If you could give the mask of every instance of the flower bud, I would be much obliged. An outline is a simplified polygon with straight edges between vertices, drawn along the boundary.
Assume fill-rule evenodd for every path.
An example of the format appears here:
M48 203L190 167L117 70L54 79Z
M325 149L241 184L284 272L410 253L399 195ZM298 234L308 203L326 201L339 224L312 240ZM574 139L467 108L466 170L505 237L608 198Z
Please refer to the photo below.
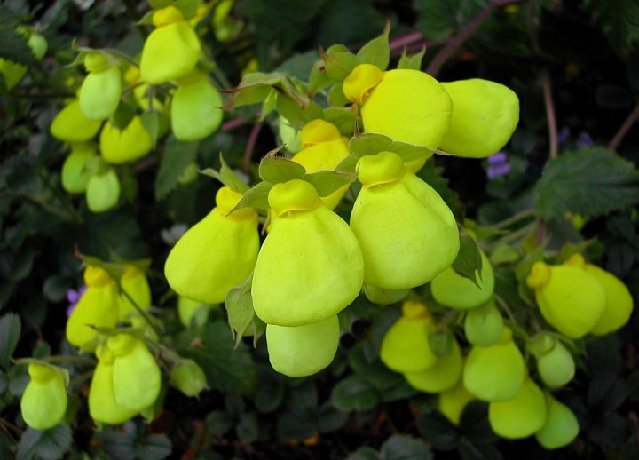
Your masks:
M171 128L177 140L197 140L205 138L218 129L223 117L223 101L221 95L211 82L207 75L195 71L193 74L180 80L171 102Z
M207 380L203 371L195 361L191 360L183 360L176 364L170 371L170 380L173 385L186 395L192 397L198 396L203 391L208 389Z
M494 285L494 278L492 266L484 253L480 251L482 266L480 273L477 274L477 284L473 281L456 273L450 266L433 278L430 284L431 293L437 302L443 305L459 309L467 309L479 306L485 303L492 298Z
M76 145L72 147L72 151L66 159L62 167L61 174L61 182L64 189L69 193L83 193L87 190L88 183L93 173L89 167L91 162L97 160L97 149L92 143L84 143L81 145Z
M103 212L111 209L119 202L121 191L121 186L120 181L115 171L110 167L106 172L92 176L88 181L86 193L86 197L88 208L93 212Z
M149 153L153 145L153 141L150 135L144 127L139 116L135 115L131 120L129 124L124 130L120 130L109 122L106 122L100 134L99 142L100 152L106 162L116 164L133 162Z
M66 413L67 405L67 395L66 388L68 377L65 370L46 364L31 362L28 367L30 379L21 397L20 406L23 419L30 427L36 430L46 430L53 427L61 422Z
M351 303L357 296L363 284L363 260L358 242L350 228L342 219L322 204L314 188L307 182L297 179L285 183L273 185L268 198L275 219L258 255L252 285L252 294L255 311L258 317L267 323L288 327L317 322L334 315Z
M539 374L542 382L551 387L558 387L563 386L570 382L574 376L575 372L575 364L572 355L562 343L548 335L544 334L534 339L528 348L536 357Z

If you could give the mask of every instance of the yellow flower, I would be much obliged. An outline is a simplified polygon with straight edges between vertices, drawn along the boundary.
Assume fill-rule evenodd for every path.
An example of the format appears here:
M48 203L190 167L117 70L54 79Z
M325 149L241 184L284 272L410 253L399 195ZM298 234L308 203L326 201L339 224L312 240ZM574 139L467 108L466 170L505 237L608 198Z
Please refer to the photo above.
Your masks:
M102 212L113 208L119 202L121 191L121 186L120 181L115 171L111 167L104 172L94 175L89 178L86 191L86 199L88 208L94 212Z
M131 300L142 310L148 310L151 304L151 294L149 285L145 273L141 270L134 266L127 266L124 271L121 278L121 283L122 291L120 309L120 320L127 320L132 316L136 316L139 314L137 310L134 306ZM125 291L129 297L124 294Z
M70 142L79 141L84 141L92 139L97 133L101 125L99 121L88 119L82 111L78 100L73 100L60 111L53 120L50 128L52 136L58 139Z
M28 370L30 380L21 397L20 406L23 419L31 428L38 430L46 430L60 423L65 415L67 407L67 396L66 387L68 378L66 371L50 365L38 363L29 363Z
M62 167L61 174L61 182L64 189L69 193L85 193L92 174L88 167L91 161L97 158L97 147L92 143L83 142L72 145L72 151L66 159Z
M84 272L84 281L87 287L68 320L66 330L67 340L72 344L90 351L94 350L97 345L95 341L99 334L89 326L107 328L114 328L118 319L119 309L119 293L116 284L106 271L99 267L93 266L87 266Z
M338 216L323 205L312 185L299 178L288 182L274 185L269 194L268 199L274 219L271 230L267 236L257 258L252 287L252 295L256 314L266 323L289 327L317 322L334 315L351 303L357 296L363 284L363 260L357 239L347 224Z
M259 246L257 213L251 208L245 208L229 214L242 197L226 185L217 191L217 206L204 218L184 234L173 247L165 263L165 275L172 289L182 296L205 303L214 304L223 302L229 290L243 282L254 268Z
M174 94L171 103L171 128L176 138L180 140L198 140L207 137L219 127L223 117L223 101L221 95L213 85L207 75L200 72L195 72L190 75L179 80L177 89Z
M99 141L100 153L106 162L116 164L133 162L149 153L153 145L153 140L143 125L140 117L136 115L131 120L127 127L122 131L109 122L106 122L100 134Z
M120 69L117 65L96 66L91 62L95 60L94 53L104 60L106 59L98 52L93 52L85 55L85 65L90 72L85 78L81 88L79 97L80 107L84 115L91 120L104 120L112 115L115 111L119 104L122 91L122 77Z
M544 449L557 449L568 445L576 438L579 433L579 423L576 417L570 408L559 402L548 393L546 394L547 412L547 420L545 424L535 435L536 439Z
M431 393L438 393L451 388L460 380L462 372L462 359L460 346L454 338L452 347L446 355L437 359L436 363L427 369L413 372L405 372L404 374L409 384L413 387L421 391ZM413 354L419 351L413 350Z
M507 143L516 128L519 117L519 103L517 95L507 87L501 84L481 79L470 79L441 84L453 101L453 109L449 127L439 145L445 152L461 157L484 158L497 152Z
M359 179L363 186L353 207L351 215L351 226L360 243L364 257L366 283L382 289L409 289L426 283L452 264L459 249L459 234L453 214L435 190L413 174L405 170L402 160L398 155L390 152L383 152L377 155L363 156L358 163Z
M500 436L507 439L523 439L539 431L546 424L547 416L547 411L546 400L544 394L539 387L529 377L523 384L519 392L511 399L503 401L490 402L489 407L488 418L493 431Z
M196 397L203 391L208 389L207 379L203 371L195 361L191 360L182 360L173 367L170 372L170 380L172 384L187 396Z
M191 73L194 69L201 55L201 42L190 24L184 20L180 12L173 6L169 6L154 13L154 24L156 28L147 38L144 45L140 62L140 75L142 80L148 83L157 84L177 79Z
M454 424L458 425L461 419L461 415L466 405L471 401L475 399L473 395L469 393L461 382L458 382L455 386L444 391L439 394L437 407L440 412Z

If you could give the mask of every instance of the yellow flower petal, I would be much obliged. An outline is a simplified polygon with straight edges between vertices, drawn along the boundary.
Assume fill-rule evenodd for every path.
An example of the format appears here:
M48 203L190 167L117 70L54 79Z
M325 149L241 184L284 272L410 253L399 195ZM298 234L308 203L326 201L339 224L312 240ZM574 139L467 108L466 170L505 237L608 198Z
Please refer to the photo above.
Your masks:
M112 116L119 104L122 90L121 78L121 72L119 67L111 67L104 71L99 73L92 73L86 76L83 82L79 97L80 107L84 115L90 120L95 120L100 121Z
M220 94L210 81L207 75L197 72L192 75L180 81L171 101L171 128L176 138L180 140L197 140L205 138L215 131L220 126L223 116L223 101Z
M488 418L493 431L500 436L507 439L522 439L530 436L541 429L545 425L547 418L547 409L545 396L539 387L529 377L524 383L518 393L511 399L503 401L490 402L489 407Z
M73 100L56 115L51 124L50 128L52 136L58 139L71 142L76 141L84 141L92 139L97 133L101 125L99 121L88 119L82 111L78 100Z
M24 420L31 428L38 430L46 430L60 423L66 413L67 403L66 381L62 371L52 366L36 363L30 363L28 371L31 378L21 397L20 403L21 413Z

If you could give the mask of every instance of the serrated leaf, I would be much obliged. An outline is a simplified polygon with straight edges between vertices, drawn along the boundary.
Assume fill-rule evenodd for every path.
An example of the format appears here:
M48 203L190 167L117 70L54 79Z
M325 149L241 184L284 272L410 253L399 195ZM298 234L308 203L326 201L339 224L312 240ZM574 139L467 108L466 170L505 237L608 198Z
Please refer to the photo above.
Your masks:
M225 161L221 152L220 154L220 161L221 167L219 171L210 168L200 171L200 173L218 180L225 185L230 187L235 191L239 193L245 193L249 188L244 182L228 165Z
M204 421L207 433L209 433L214 436L220 436L228 432L231 428L233 424L232 417L227 413L221 410L214 410L207 415Z
M308 174L303 178L305 180L313 185L317 191L319 196L322 197L328 196L342 187L351 183L355 180L355 175L333 171L319 171L314 173Z
M390 23L387 23L382 34L365 44L357 53L357 57L361 63L364 63L374 65L384 70L388 67L390 59L389 34L390 32Z
M63 457L64 453L71 447L72 439L72 433L70 427L66 424L61 424L51 429L44 431L29 429L22 434L20 441L18 445L17 460L30 460L34 458L45 460L57 460Z
M421 70L423 57L427 48L423 47L419 52L407 56L405 49L399 59L397 69L404 69Z
M245 335L252 335L250 327L254 322L256 318L251 294L252 274L242 284L230 290L227 294L225 301L225 306L227 313L229 325L235 333L235 344L237 345Z
M352 410L365 410L370 409L376 406L380 399L379 392L365 380L357 375L351 375L337 383L333 389L331 396L331 400L336 408L347 411Z
M166 458L171 454L172 446L170 439L165 434L149 434L140 440L137 450L137 455L139 459L150 460L162 460Z
M261 182L252 187L244 193L241 199L233 209L233 211L248 207L250 207L265 211L269 210L268 195L272 187L272 184L268 182Z
M343 135L350 137L355 129L356 117L353 111L347 107L327 107L323 112L322 118L326 121L334 124Z
M303 117L303 109L298 100L291 96L278 92L276 105L277 111L288 120L291 125L295 126L299 124Z
M452 266L453 270L458 274L472 281L477 284L481 276L482 262L481 255L476 242L473 238L466 234L462 233L460 236L460 248L456 258Z
M165 147L159 171L155 181L155 194L156 200L161 200L177 187L178 181L188 166L195 160L200 142L191 142L179 141L174 138L170 138Z
M343 87L342 83L336 83L332 85L327 94L328 101L331 106L340 108L350 103L350 102L346 97L343 92Z
M432 454L427 444L423 441L408 435L400 434L393 434L382 446L380 452L382 460L428 460L432 459Z
M599 147L593 147L563 154L548 162L540 179L534 189L536 200L536 211L539 216L545 218L562 218L567 211L587 217L592 217L604 215L612 211L622 209L639 203L639 174L632 164L613 152Z
M156 144L164 130L166 123L164 116L160 111L154 110L146 112L139 117L145 129L151 137L154 145Z
M0 24L0 58L8 59L16 63L28 66L34 66L39 65L39 62L29 47L26 37L18 32L8 24Z
M331 52L331 47L327 52L322 55L324 62L327 75L332 79L336 81L343 81L360 62L356 55L349 51L343 51Z
M304 178L306 172L303 166L297 163L282 157L265 156L260 163L258 173L261 179L272 184L275 184L287 182L293 179L300 179Z
M265 84L256 84L245 87L240 87L233 91L232 96L232 107L239 107L261 103L267 100L268 98L273 92L272 86Z
M349 146L349 150L357 156L374 155L387 150L393 143L392 139L380 134L367 133L353 138L350 141Z
M223 320L205 324L197 336L195 331L188 330L179 335L177 339L178 351L181 355L195 360L205 373L208 381L211 385L221 391L233 394L246 394L251 393L255 390L256 376L255 365L246 345L242 342L235 348L231 330Z
M0 365L7 370L11 362L11 357L19 341L21 329L21 323L18 314L12 313L8 313L0 317Z
M459 436L454 425L439 412L423 412L417 419L416 424L419 432L426 440L436 448L444 450L449 450L456 447L459 440Z
M400 156L405 163L420 159L426 158L431 156L435 152L429 148L403 143L398 141L394 141L388 149L388 151L395 153Z

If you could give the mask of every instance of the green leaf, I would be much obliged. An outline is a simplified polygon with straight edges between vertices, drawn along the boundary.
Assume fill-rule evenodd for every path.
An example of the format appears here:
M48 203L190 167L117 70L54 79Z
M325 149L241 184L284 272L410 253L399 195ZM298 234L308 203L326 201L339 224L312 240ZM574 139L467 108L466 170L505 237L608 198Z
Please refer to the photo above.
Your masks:
M339 51L332 53L328 51L322 55L325 65L327 75L332 79L338 81L343 81L360 62L356 55L349 51Z
M337 165L335 169L337 172L350 173L355 173L357 164L359 160L359 156L352 153L344 159Z
M40 64L29 47L25 36L18 32L11 25L2 23L0 26L0 57L27 66L36 66Z
M436 356L440 358L445 356L449 353L453 346L454 336L450 330L434 330L429 333L428 336L429 343L431 350Z
M221 152L220 155L220 162L221 166L220 171L210 168L200 171L203 175L217 179L225 185L230 187L238 193L245 193L249 188L244 182L228 165L225 161Z
M384 71L388 67L390 59L389 34L390 30L390 23L387 23L382 34L367 43L358 51L357 56L360 62L377 66Z
M346 97L343 92L343 87L342 83L336 83L331 86L328 92L327 97L329 104L334 107L341 108L346 105L350 103L350 102Z
M262 160L260 163L258 173L261 179L271 184L275 184L287 182L293 179L302 179L305 175L305 170L303 166L297 163L282 157L278 157L267 155Z
M44 431L29 429L22 434L18 445L17 460L30 460L35 458L43 460L56 460L62 458L64 454L70 447L73 439L70 427L66 424L61 424L51 429Z
M281 439L288 440L296 440L301 441L309 438L316 433L316 429L314 421L308 411L292 410L284 413L278 418L277 427L278 435Z
M228 432L231 428L233 424L232 418L227 412L220 410L214 410L207 415L204 422L206 428L206 432L214 436L221 436Z
M282 63L275 71L289 75L302 81L306 81L313 70L317 61L318 61L320 57L318 51L310 51L302 53L297 53Z
M491 444L476 444L466 438L462 438L459 447L459 452L463 460L503 460L503 457L498 449Z
M161 111L155 110L151 110L141 115L140 119L143 125L145 130L149 133L153 141L154 146L155 145L167 127L167 121Z
M178 181L188 166L195 160L199 146L199 142L189 142L179 141L171 137L166 145L158 174L155 181L155 194L156 200L163 200L170 192L176 188L179 183Z
M218 321L205 324L198 336L196 331L188 330L179 335L177 339L178 351L181 355L195 360L202 368L207 377L207 381L214 387L221 391L233 394L244 394L251 393L255 390L256 376L255 365L248 351L247 347L243 342L234 348L234 341L230 330L225 321Z
M12 281L17 282L23 280L30 274L36 255L34 248L32 246L22 247L16 256L13 265L9 278Z
M439 412L424 412L416 420L417 429L424 438L428 442L435 448L443 450L450 450L456 447L459 440L459 436L454 425Z
M481 275L482 261L478 246L475 240L467 234L461 233L460 236L460 248L456 258L452 266L453 270L458 274L472 281L476 284L478 283L478 279Z
M172 448L171 442L167 436L163 434L149 434L140 439L137 451L137 458L147 460L162 460L166 458L171 454Z
M379 392L365 380L357 375L351 375L337 383L333 389L331 397L334 406L339 409L346 411L353 410L364 410L371 409L376 406L380 399Z
M536 200L536 211L539 216L545 218L562 218L567 211L586 217L592 217L604 215L610 212L631 206L639 202L639 174L632 164L613 152L599 147L565 153L548 162L540 179L534 189Z
M397 68L404 69L421 70L422 66L422 60L426 50L425 46L418 52L410 55L410 56L406 54L406 50L403 51L399 59Z
M307 174L304 179L313 185L321 198L329 195L344 186L352 183L355 179L354 175L335 171L318 171L318 172Z
M19 341L21 329L21 322L18 314L12 313L8 313L0 317L0 364L3 368L8 369L11 363L11 357Z
M361 447L355 451L350 454L345 460L380 460L381 458L379 454L375 449L368 447Z
M235 333L235 346L239 344L243 336L253 336L257 331L255 327L255 320L256 318L251 294L252 274L242 284L230 290L227 294L225 302L229 325Z
M272 187L272 184L268 182L260 182L245 192L239 202L233 209L233 211L241 209L246 207L250 207L265 211L269 210L268 195Z
M188 20L194 17L196 14L198 7L202 4L202 0L175 0L175 5L180 11L185 19Z
M384 442L380 451L381 459L386 460L429 460L433 458L428 445L423 441L408 435L400 434L393 434L389 439Z
M584 3L586 7L592 14L593 19L596 24L600 26L607 38L618 53L623 56L631 52L639 39L639 4L633 0L586 0Z
M257 370L259 384L256 391L255 400L255 405L258 411L262 413L268 413L272 412L278 408L284 398L285 388L284 384L280 375L273 371L270 365L260 365Z
M323 112L323 119L335 125L340 132L347 137L351 136L355 128L356 117L352 110L348 107L327 107Z
M455 33L457 29L461 27L465 24L481 10L490 0L418 0L416 3L416 8L419 14L420 21L419 25L424 37L432 40L439 41L446 39Z
M357 156L374 155L387 150L393 143L392 139L380 134L367 133L351 138L349 145L349 150Z

